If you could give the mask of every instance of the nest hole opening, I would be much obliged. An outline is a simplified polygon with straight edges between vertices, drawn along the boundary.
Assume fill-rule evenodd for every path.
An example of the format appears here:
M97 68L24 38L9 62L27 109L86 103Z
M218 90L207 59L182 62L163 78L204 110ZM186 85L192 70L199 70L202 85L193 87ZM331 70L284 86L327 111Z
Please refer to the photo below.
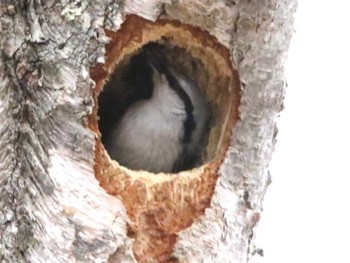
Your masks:
M164 38L162 42L150 42L143 46L138 50L124 57L118 64L99 97L99 124L102 142L110 156L122 165L132 169L136 166L125 164L118 158L118 154L114 153L115 149L111 138L114 138L114 133L118 126L123 125L122 119L128 110L136 105L151 99L153 95L155 83L153 77L155 69L150 66L145 55L152 48L154 53L150 56L158 56L166 61L167 65L160 65L173 69L178 73L189 78L192 82L197 84L202 95L203 95L207 111L205 127L203 127L205 134L202 138L200 146L197 150L196 157L191 157L187 156L184 158L196 158L193 160L184 160L187 164L180 166L178 171L191 169L199 166L208 161L208 155L206 150L208 139L209 130L213 119L212 108L203 89L196 83L203 77L210 75L200 60L193 57L184 49L171 44ZM148 172L170 172L168 171L156 170L153 168ZM155 122L148 125L162 125ZM142 118L152 118L149 115ZM157 149L150 149L150 151L157 151ZM147 170L149 169L141 167L141 169ZM183 125L181 122L176 125ZM181 144L181 138L178 143ZM160 162L162 160L154 160ZM174 122L177 121L174 117ZM167 144L167 141L162 142Z
M121 165L133 171L141 170L156 173L162 172L169 173L169 171L154 171L146 169L129 167L110 155L108 142L112 131L121 121L128 109L140 101L149 99L152 95L152 74L144 62L137 59L151 45L156 45L158 54L165 57L170 66L180 73L188 77L196 83L203 94L209 110L206 138L201 142L200 158L194 163L182 170L189 170L204 165L222 161L229 145L230 134L233 123L238 119L239 89L239 81L237 71L232 68L228 50L222 46L211 36L207 33L180 27L164 21L154 25L154 30L147 28L140 29L141 34L127 41L117 48L110 46L107 50L107 62L108 66L107 75L101 78L100 89L97 94L97 101L98 129L101 135L101 141L106 152ZM121 27L119 34L123 34L130 29ZM122 42L119 36L115 40Z
M121 196L132 223L129 227L129 235L135 239L134 246L134 252L137 258L141 258L147 254L159 259L166 253L171 252L176 241L176 233L190 226L194 220L203 215L212 198L218 177L218 170L225 157L230 141L232 128L239 116L238 111L240 99L239 79L237 70L233 68L229 50L219 43L217 39L204 30L175 20L165 19L159 19L155 22L144 19L135 15L128 15L118 31L106 31L106 35L110 38L110 43L106 47L105 63L97 65L90 70L90 76L97 83L93 93L95 106L89 120L89 127L96 134L95 157L95 174L101 185L109 194ZM113 123L121 119L123 115L134 102L148 96L147 86L143 89L129 89L121 84L122 80L133 74L134 70L129 68L132 60L150 43L156 43L161 46L162 53L166 54L167 59L176 70L184 73L195 81L204 94L210 109L209 133L207 139L203 144L203 157L199 167L176 175L165 173L152 173L142 170L128 169L111 159L104 146Z

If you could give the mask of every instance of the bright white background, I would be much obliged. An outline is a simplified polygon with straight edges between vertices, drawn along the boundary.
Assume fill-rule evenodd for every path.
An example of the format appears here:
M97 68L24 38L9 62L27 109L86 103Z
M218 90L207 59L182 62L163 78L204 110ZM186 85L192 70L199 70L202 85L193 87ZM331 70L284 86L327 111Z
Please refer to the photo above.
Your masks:
M254 263L350 263L350 1L346 0L327 1L323 0L299 0L295 23L295 32L291 43L286 73L288 84L284 111L278 121L279 127L278 141L270 168L273 182L270 186L264 202L264 209L257 233L256 245L264 250L264 258L254 257Z

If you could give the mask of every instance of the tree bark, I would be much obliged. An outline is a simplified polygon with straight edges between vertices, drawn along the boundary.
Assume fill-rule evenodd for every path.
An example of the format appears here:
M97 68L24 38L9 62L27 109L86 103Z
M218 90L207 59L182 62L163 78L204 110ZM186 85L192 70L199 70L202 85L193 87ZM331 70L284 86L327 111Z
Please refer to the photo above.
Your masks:
M268 168L277 135L276 118L282 109L285 88L284 65L293 28L293 15L296 9L296 0L178 1L146 0L60 1L21 0L0 2L0 136L0 262L250 262L257 250L254 245L254 228L259 220L264 195L270 182ZM112 50L126 40L121 35L136 32L138 27L119 30L128 19L127 14L137 15L135 22L159 30L170 27L180 30L179 45L186 40L185 35L201 31L201 38L209 53L221 44L229 59L222 59L222 65L230 64L232 71L217 66L217 74L231 74L240 88L240 101L233 100L233 106L239 108L239 116L228 123L230 132L225 150L219 157L197 169L175 175L124 172L117 164L109 159L100 142L100 135L97 124L97 97L103 86L106 76L113 67ZM221 56L216 57L211 53L203 56L203 63L209 65L211 55L220 63ZM175 203L171 196L182 197L187 200L180 204ZM167 195L153 207L154 202L165 190ZM224 109L229 111L230 105L226 103ZM185 217L195 211L189 219ZM169 226L163 226L168 219ZM173 208L175 216L170 215Z

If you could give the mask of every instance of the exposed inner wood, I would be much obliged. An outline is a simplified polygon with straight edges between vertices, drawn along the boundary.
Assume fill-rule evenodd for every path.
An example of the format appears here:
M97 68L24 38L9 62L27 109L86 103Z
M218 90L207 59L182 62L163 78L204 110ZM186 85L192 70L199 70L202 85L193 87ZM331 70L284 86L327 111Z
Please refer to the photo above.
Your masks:
M127 210L130 220L129 236L134 237L134 252L137 259L141 262L150 262L146 259L156 258L160 262L170 261L173 246L176 241L177 233L190 225L201 216L209 205L218 174L219 167L229 146L230 131L238 118L239 94L239 81L237 71L233 69L229 51L224 47L212 36L196 27L184 25L177 21L161 20L152 22L133 15L129 15L119 31L113 32L108 31L107 35L111 38L111 42L106 48L106 63L95 67L91 69L91 77L96 81L96 87L94 91L95 106L93 114L89 117L89 126L96 134L95 167L95 174L101 185L108 193L120 196ZM97 111L99 94L119 63L139 50L142 46L151 41L155 41L170 46L176 46L180 52L186 51L194 59L199 60L202 64L203 70L194 71L186 59L182 60L177 51L169 53L173 60L191 74L205 92L214 111L214 121L210 132L208 144L206 148L206 163L200 167L176 174L154 174L144 171L133 171L121 166L117 162L110 159L101 142L101 136L98 125Z

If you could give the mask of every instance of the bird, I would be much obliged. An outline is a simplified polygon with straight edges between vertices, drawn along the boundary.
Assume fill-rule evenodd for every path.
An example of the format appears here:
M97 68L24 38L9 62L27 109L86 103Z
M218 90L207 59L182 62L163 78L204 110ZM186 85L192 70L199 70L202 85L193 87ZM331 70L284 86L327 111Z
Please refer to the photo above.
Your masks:
M151 43L144 46L139 53L130 59L129 66L130 70L126 77L126 84L138 89L140 93L144 94L141 98L130 105L122 116L111 129L106 140L106 149L112 159L116 160L121 165L134 170L142 170L155 173L177 173L184 170L189 170L200 164L208 135L210 115L210 109L205 95L203 91L192 78L176 70L169 62L160 44L156 43Z

